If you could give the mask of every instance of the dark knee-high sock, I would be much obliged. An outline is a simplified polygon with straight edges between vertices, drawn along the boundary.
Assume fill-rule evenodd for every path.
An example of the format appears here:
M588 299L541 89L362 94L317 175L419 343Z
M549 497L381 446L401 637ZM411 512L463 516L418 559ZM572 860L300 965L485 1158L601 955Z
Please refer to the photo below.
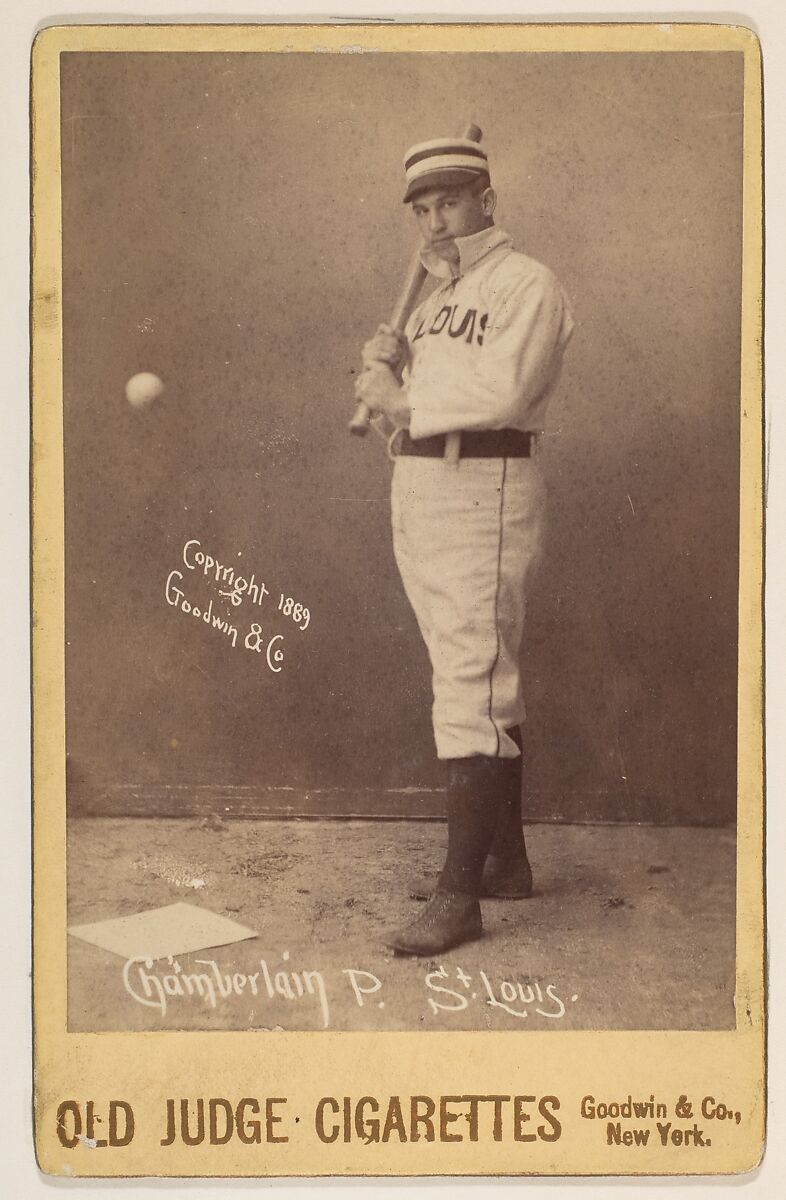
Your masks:
M498 760L503 764L500 771L500 802L497 821L489 853L494 859L503 860L519 859L527 854L522 825L521 805L522 801L523 761L521 752L517 758ZM522 749L521 733L518 726L505 730L518 746L520 753Z
M448 822L448 848L446 860L438 884L439 890L463 893L476 896L480 894L483 867L494 837L499 815L502 773L506 760L478 755L467 758L448 760L447 818Z

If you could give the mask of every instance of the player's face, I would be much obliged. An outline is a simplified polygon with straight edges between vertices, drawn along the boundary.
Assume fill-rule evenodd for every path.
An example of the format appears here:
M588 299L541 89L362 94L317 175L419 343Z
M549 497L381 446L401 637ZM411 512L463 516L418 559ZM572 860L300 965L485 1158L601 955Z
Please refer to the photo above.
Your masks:
M448 187L435 188L417 194L411 205L425 246L449 262L457 264L459 255L455 239L473 234L488 226L492 222L489 210L489 196L494 196L490 189L477 189L470 186L452 188Z

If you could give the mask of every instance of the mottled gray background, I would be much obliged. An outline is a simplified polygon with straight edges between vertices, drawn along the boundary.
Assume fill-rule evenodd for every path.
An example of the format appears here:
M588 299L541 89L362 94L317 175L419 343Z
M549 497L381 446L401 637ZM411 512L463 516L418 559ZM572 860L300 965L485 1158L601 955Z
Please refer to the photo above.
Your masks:
M433 763L427 658L394 570L388 527L388 467L381 444L346 435L360 344L391 307L415 239L411 216L401 203L401 156L409 143L479 122L501 199L497 220L529 254L553 267L571 297L577 324L542 452L552 507L547 555L531 601L526 652L530 813L545 818L724 822L735 812L742 103L741 54L122 54L64 54L62 63L68 799L77 807L113 812L151 803L186 812L199 785L210 794L283 809L318 802L326 811L397 811L395 804L429 805L438 776ZM198 538L216 557L249 565L269 586L264 631L285 634L285 669L275 677L250 653L164 604L164 582L188 538ZM168 384L165 399L145 412L131 411L122 394L127 377L139 370L155 370ZM274 609L281 591L310 605L312 626L302 635ZM188 596L198 602L209 593L187 576Z

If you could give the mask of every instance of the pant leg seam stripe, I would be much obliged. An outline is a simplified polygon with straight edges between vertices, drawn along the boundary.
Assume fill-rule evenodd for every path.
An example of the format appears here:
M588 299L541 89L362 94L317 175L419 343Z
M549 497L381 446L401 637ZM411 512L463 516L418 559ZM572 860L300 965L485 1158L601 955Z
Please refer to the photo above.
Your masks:
M496 649L489 675L489 698L488 711L489 719L494 730L496 742L495 757L500 755L500 738L499 731L492 715L493 707L493 678L499 659L501 651L498 616L498 610L501 574L504 514L504 494L506 477L507 459L502 458L502 474L500 488L499 523L497 565L494 607L494 622L496 642Z

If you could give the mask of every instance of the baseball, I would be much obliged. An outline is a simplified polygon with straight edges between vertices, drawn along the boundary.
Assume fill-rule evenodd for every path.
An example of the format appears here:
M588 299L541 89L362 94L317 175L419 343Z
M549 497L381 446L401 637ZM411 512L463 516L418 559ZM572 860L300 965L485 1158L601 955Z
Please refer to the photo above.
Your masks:
M135 408L143 408L150 404L161 396L164 390L164 384L158 376L149 372L141 372L132 376L125 385L125 395L130 405Z

